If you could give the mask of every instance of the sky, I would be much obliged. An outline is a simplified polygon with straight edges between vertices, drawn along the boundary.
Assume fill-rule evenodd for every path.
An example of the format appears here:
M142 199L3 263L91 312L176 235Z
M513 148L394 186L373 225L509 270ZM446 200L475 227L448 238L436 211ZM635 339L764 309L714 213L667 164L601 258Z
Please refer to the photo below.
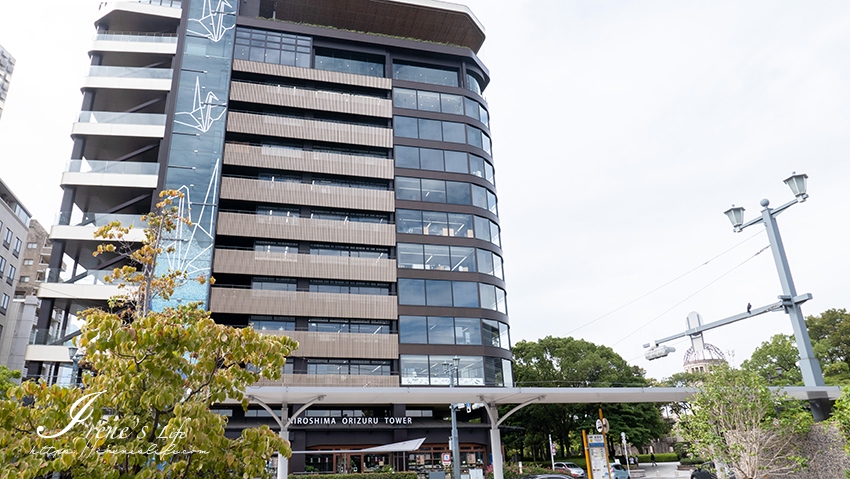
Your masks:
M771 253L763 226L757 225L735 234L723 212L733 204L746 207L745 220L757 217L763 197L775 207L794 199L782 181L794 172L808 173L810 199L783 212L778 221L798 292L814 295L802 308L805 315L848 306L850 213L850 134L850 3L843 1L660 1L470 0L465 2L485 26L487 39L479 55L490 70L492 81L484 93L489 103L512 341L571 336L611 347L625 359L659 380L681 370L687 339L672 344L678 351L654 362L644 360L642 344L683 331L688 313L697 310L707 323L776 301L781 289ZM0 0L0 43L18 59L4 112L0 120L0 177L43 225L52 225L61 200L60 177L71 152L70 129L81 103L80 89L99 0L42 0L35 12L32 2ZM788 315L770 313L704 333L737 366L773 334L792 332Z

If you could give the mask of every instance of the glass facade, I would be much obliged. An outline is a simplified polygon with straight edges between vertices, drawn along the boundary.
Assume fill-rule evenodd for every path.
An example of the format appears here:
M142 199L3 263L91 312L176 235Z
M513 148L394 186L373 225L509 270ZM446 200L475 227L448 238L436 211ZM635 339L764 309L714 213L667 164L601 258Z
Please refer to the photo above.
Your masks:
M479 156L458 151L411 147L398 145L395 149L395 167L404 168L467 174L471 174L485 179L495 185L494 168L487 160Z
M488 219L474 215L442 212L400 209L396 210L397 232L403 234L415 234L435 236L461 237L474 238L492 242L498 246L500 245L499 226Z
M426 83L454 87L458 87L458 71L448 68L410 64L403 62L396 61L393 65L393 79L398 80Z
M308 36L297 35L238 26L236 30L235 47L233 55L234 59L239 59L267 63L310 68L312 45L312 38Z
M403 116L393 116L394 136L405 138L428 140L452 143L465 143L483 150L492 155L492 147L490 137L479 128L461 123Z
M513 386L511 364L509 360L491 357L471 356L458 356L460 360L456 384L460 386ZM400 359L401 367L401 382L402 386L430 385L447 386L450 382L450 377L444 370L444 364L451 364L454 356L440 355L401 355Z
M163 274L169 269L182 269L187 271L190 277L209 276L211 270L221 168L230 80L235 35L236 3L221 2L216 12L208 12L208 2L201 0L186 0L181 6L188 11L187 34L184 38L183 51L179 52L181 65L176 96L173 130L171 134L164 188L182 192L186 197L176 202L182 216L191 218L192 226L182 225L169 239L174 252L161 256L157 266L157 274ZM191 280L177 289L170 300L155 299L152 307L156 310L169 306L198 301L207 306L209 286Z

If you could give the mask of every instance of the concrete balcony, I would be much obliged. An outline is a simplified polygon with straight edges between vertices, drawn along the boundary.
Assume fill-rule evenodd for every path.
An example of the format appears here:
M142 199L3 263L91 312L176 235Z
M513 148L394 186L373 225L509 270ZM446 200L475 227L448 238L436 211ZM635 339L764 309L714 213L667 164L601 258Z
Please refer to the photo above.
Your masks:
M225 235L285 240L310 241L386 246L395 246L395 225L388 224L366 223L275 216L228 212L219 212L216 234Z
M388 282L395 282L397 275L397 260L350 257L328 256L228 249L216 249L213 269L213 273L239 274L265 276L278 276Z
M69 346L53 345L45 345L31 344L26 347L24 361L35 361L51 363L72 363L69 353Z
M105 302L114 296L122 294L122 292L117 285L97 284L55 283L43 283L39 285L37 296L42 299L49 298L60 300L66 300L90 302Z
M397 296L364 295L281 291L259 290L213 286L211 290L209 305L210 312L216 313L274 315L340 318L384 319L397 320Z
M61 185L124 188L142 188L151 189L156 188L160 164L154 163L121 162L86 160L70 160L62 176Z
M163 138L165 132L166 114L133 113L94 111L81 111L77 120L72 126L72 135L84 135L159 138Z
M96 35L89 52L106 52L172 55L176 54L177 48L177 35L165 35L157 33L145 34L103 33Z
M395 208L395 193L392 191L286 182L260 180L251 178L225 177L221 181L221 198L264 203L308 205L322 207L357 209L375 211L393 212Z
M91 66L88 73L84 78L82 88L138 90L170 91L171 87L173 71L168 68L139 68L108 66Z
M55 240L86 241L107 241L101 238L94 238L94 232L100 227L106 225L114 221L118 221L125 227L132 225L133 229L130 232L124 239L131 242L139 242L144 240L144 229L146 225L141 219L142 214L85 214L82 222L72 225L52 225L49 238Z
M287 336L299 342L299 348L293 352L291 356L317 358L348 358L371 359L398 359L398 335L394 334L329 333L325 332L262 330L263 334Z

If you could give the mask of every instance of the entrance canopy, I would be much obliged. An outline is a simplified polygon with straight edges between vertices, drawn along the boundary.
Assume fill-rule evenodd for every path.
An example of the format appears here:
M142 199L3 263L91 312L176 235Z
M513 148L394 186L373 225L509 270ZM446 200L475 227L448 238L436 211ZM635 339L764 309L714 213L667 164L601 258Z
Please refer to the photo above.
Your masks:
M385 388L377 387L360 388L346 387L248 387L245 393L270 404L304 404L321 397L318 402L324 404L425 404L482 403L498 405L509 404L520 404L531 401L537 403L633 403L685 401L698 390L694 388L664 388L658 387L636 388L631 387L615 388L524 388L408 387ZM832 386L817 387L791 387L777 388L787 393L790 397L803 400L820 398L837 399L841 393L840 387Z

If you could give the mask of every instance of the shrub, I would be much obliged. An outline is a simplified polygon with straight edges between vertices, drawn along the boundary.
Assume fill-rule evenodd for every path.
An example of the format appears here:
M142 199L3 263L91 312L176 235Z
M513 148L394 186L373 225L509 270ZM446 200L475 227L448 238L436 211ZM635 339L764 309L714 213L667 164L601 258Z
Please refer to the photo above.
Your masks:
M656 462L675 462L679 460L678 454L673 453L659 453L655 455ZM642 454L637 456L640 463L651 463L651 459L649 454Z
M681 459L680 463L683 465L696 465L704 463L709 461L707 459L695 456L694 457L690 457Z

